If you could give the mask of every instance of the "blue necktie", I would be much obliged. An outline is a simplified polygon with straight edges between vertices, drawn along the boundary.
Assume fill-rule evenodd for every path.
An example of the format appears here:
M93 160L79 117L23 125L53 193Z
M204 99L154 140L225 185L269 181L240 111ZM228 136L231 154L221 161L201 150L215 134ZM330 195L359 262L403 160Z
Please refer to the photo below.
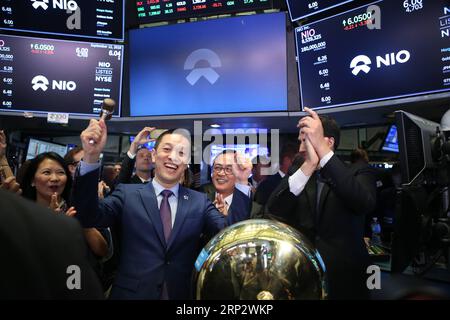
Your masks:
M163 197L160 207L160 215L163 226L163 227L164 234L165 238L167 244L172 230L172 226L171 209L169 203L168 198L173 195L173 192L169 190L164 190L160 193Z

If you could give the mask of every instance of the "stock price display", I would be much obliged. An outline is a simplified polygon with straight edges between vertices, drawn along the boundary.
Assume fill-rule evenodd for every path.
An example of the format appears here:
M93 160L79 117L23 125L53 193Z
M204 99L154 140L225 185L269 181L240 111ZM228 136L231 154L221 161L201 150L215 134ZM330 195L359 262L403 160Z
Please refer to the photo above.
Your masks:
M85 115L94 115L100 112L103 99L112 98L119 104L113 115L120 115L121 76L123 55L123 45L66 41L38 38L10 36L0 35L0 111L23 111L40 113L55 112Z
M181 19L201 16L235 12L248 11L259 9L265 9L272 8L272 0L143 0L141 1L136 1L137 12L138 20L142 23L148 23L158 21Z
M124 36L124 0L16 0L0 0L0 29L9 30L63 35L116 40L123 40Z
M321 12L353 1L353 0L308 0L287 0L288 9L290 14L291 20L294 21L305 18L312 15L317 14Z
M448 1L414 0L383 0L315 22L296 28L296 35L301 101L302 107L325 108L387 100L450 91L450 5Z

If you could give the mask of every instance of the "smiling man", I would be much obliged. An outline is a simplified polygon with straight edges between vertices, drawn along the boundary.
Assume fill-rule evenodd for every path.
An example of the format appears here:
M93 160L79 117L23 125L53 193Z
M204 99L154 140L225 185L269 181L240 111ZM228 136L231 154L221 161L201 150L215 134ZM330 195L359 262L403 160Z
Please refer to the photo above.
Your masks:
M79 175L75 180L74 195L78 213L77 216L84 226L108 226L116 222L121 223L122 233L122 251L117 276L111 292L111 299L191 299L191 275L201 234L205 232L216 233L226 225L225 218L203 194L183 187L179 183L189 161L191 147L189 138L174 130L166 131L158 137L152 155L155 166L155 178L148 184L119 185L113 193L102 201L97 200L98 159L107 140L107 129L104 121L91 120L87 129L82 132L81 139L86 154L80 164ZM90 139L96 143L90 144Z

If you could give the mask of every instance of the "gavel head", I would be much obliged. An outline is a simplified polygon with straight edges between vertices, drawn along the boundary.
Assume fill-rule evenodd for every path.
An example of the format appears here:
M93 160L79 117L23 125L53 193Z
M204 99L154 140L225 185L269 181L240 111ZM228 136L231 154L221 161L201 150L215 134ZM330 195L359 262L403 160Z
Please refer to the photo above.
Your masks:
M115 107L116 103L113 99L107 98L103 100L101 112L100 114L100 118L102 118L105 120L110 120L114 112Z

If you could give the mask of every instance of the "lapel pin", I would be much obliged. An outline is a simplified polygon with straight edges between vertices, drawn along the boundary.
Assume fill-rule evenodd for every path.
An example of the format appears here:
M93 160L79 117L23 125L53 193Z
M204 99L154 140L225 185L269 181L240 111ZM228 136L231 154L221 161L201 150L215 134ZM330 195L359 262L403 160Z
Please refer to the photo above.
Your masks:
M188 195L184 195L184 199L187 200L188 200Z

